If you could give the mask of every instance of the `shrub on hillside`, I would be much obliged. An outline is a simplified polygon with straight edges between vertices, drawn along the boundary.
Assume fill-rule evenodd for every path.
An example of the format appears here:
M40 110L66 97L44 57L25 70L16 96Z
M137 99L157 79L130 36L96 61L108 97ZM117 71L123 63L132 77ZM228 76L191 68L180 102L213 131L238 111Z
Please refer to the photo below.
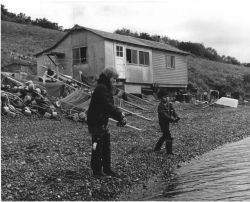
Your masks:
M242 64L246 67L250 67L250 63L244 63Z
M244 89L247 94L250 94L250 74L246 74L244 75L243 76L243 85Z
M242 78L237 78L233 76L228 76L227 75L226 80L231 89L231 93L232 91L239 92L243 91L243 83L241 79Z
M39 26L46 28L51 29L62 31L63 29L63 27L62 26L58 26L58 23L55 23L51 22L45 18L40 19L32 20L30 16L26 16L24 13L20 13L18 14L12 13L7 10L4 5L1 4L1 19L7 21L15 22L25 24L31 24Z

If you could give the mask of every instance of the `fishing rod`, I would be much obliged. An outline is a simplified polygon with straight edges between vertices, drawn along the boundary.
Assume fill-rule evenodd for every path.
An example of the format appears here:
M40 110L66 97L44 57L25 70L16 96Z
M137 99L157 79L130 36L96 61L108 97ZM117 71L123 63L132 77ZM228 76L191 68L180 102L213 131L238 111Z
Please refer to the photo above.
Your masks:
M136 127L128 124L127 124L124 126L137 130L138 131L142 131L142 129ZM119 122L111 118L108 119L111 120L113 122L117 123Z
M140 129L134 126L128 124L124 125L130 128L134 129L138 131L142 131L142 129ZM61 101L67 104L71 105L77 108L80 108L75 105L64 101L63 101ZM113 120L115 119L109 118L111 121L116 122L118 121Z
M120 109L124 111L129 113L130 114L137 116L148 121L152 121L152 119L147 118L136 113L130 111L121 107L117 107Z

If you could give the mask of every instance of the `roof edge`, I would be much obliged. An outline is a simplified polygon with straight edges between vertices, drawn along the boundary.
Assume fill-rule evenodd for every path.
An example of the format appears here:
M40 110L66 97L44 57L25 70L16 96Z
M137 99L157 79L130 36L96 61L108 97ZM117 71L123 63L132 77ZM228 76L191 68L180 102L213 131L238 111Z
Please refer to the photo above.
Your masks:
M131 42L125 42L121 40L116 39L112 39L108 37L106 37L102 35L97 33L93 30L90 28L85 27L77 25L74 26L74 27L70 29L70 31L65 34L56 44L51 47L44 50L36 54L33 55L37 57L39 56L46 52L47 52L55 48L66 38L73 32L76 31L86 30L105 39L112 41L122 42L125 43L139 46L153 49L158 50L160 50L166 52L170 52L177 53L183 55L190 55L190 53L185 51L180 50L177 48L173 46L173 48L177 49L179 50L168 50L160 48L150 46L145 44L145 45L136 44ZM124 37L129 37L140 40L145 40L147 39L143 39L135 37L118 34L115 35L117 35L126 36ZM156 41L149 41L154 43L165 44ZM172 47L172 46L168 44L166 45L168 45ZM113 34L115 33L110 33ZM97 29L96 31L98 31Z

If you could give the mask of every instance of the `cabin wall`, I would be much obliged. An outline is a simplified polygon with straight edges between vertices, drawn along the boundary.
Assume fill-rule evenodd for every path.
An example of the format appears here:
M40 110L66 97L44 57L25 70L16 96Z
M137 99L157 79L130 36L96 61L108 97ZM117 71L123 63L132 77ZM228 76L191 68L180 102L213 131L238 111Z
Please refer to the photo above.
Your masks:
M52 59L58 66L58 70L60 73L72 76L73 72L72 71L72 51L70 47L71 47L71 39L72 38L68 37L63 41L55 48L50 51L51 52L60 52L65 54L65 56L60 58L54 56L50 56ZM46 54L47 53L44 54L37 57L37 74L38 76L42 76L46 70L46 69L41 66L45 66L50 68L55 71L56 71L56 67Z
M52 50L49 52L57 52L64 53L66 56L59 58L54 56L54 59L59 66L59 72L72 76L76 79L79 79L79 71L82 71L84 76L90 76L97 78L104 68L106 66L111 66L118 69L118 62L116 52L116 46L123 46L124 63L119 60L120 71L123 64L124 66L125 82L128 84L149 84L156 83L168 87L184 87L188 84L187 69L187 57L179 54L147 48L120 42L108 40L86 30L82 30L73 32ZM139 51L148 52L149 54L149 66L147 66L136 64L129 64L126 60L126 49L128 48L138 51L137 59L139 64ZM83 64L78 64L73 66L73 48L79 48L81 47L87 47L87 63ZM42 66L50 67L54 70L56 70L54 65L45 54L37 57L37 72L39 76L42 76L45 70ZM175 56L175 68L166 68L166 55L171 55Z
M126 82L131 83L152 83L153 79L152 74L152 50L130 45L125 44L116 42L106 41L105 42L105 65L108 66L116 67L117 66L116 57L116 45L125 47L123 48L124 60L125 76ZM129 64L126 60L126 48L135 50L140 51L149 52L149 66L147 66L136 64ZM139 51L137 57L138 62L139 64Z
M71 37L72 42L71 57L73 57L73 52L72 51L73 48L82 47L87 47L87 62L86 64L82 64L74 65L73 70L73 74L74 78L79 78L79 71L82 71L84 76L92 76L96 78L97 78L103 69L105 65L104 56L104 39L88 31L80 31L82 32L77 32L72 34Z
M105 66L104 55L104 39L98 36L87 31L83 31L79 32L74 32L70 35L55 48L49 52L60 52L65 54L65 56L61 58L56 57L52 57L53 59L59 67L59 72L67 75L74 76L72 77L79 80L79 71L82 71L85 76L92 76L97 77ZM79 48L82 47L87 47L87 63L81 64L73 65L73 48ZM38 74L39 76L43 75L45 69L40 67L43 65L44 66L50 67L54 70L56 70L55 66L46 55L42 55L37 58Z
M47 69L43 68L43 66L48 67L53 69L52 67L54 66L50 60L49 62L49 58L45 55L41 55L37 57L37 74L38 76L42 76L46 70Z
M174 86L178 87L179 86L183 86L187 85L188 81L187 68L187 57L182 55L158 51L153 50L152 54L153 68L153 83L161 84L163 85L170 86ZM166 65L166 55L175 56L175 68L167 68Z
M105 65L107 67L115 67L115 51L114 42L109 41L105 40Z
M127 46L126 48L132 49L140 51L148 52L149 54L149 66L139 65L140 64L133 65L135 64L128 64L126 61L126 82L139 83L152 83L153 79L152 74L152 50L150 49L141 48L134 46ZM139 62L139 51L138 53L138 64Z

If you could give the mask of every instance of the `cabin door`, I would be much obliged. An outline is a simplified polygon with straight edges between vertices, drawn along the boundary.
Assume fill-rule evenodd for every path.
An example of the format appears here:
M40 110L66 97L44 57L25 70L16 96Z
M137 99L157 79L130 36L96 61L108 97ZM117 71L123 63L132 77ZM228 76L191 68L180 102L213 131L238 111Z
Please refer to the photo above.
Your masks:
M120 45L115 45L115 66L117 70L119 75L119 79L125 79L125 53L124 46Z

